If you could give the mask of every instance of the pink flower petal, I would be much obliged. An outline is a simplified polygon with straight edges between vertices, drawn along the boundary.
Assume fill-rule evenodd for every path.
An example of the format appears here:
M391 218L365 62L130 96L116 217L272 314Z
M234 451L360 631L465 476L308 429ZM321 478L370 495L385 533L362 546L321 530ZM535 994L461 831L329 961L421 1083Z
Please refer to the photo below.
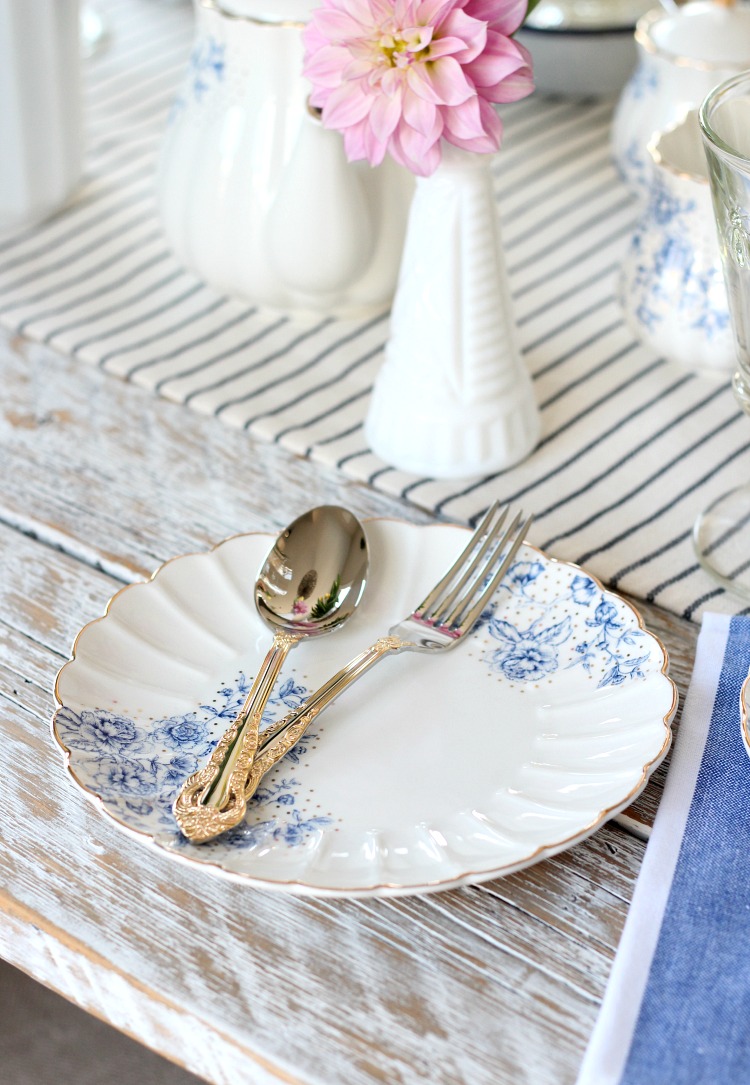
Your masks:
M485 135L482 120L482 116L478 99L474 97L461 104L450 109L445 109L442 113L446 135L449 139L451 135L463 140L470 140L479 138Z
M440 27L443 21L455 7L460 6L452 0L422 0L417 9L417 22L435 27Z
M439 165L442 156L439 141L427 147L414 131L407 126L402 126L394 136L392 143L392 154L394 146L400 153L400 158L396 158L414 173L420 176L429 176Z
M412 65L406 72L407 84L409 90L415 95L423 99L436 105L441 104L442 100L428 79L426 73L426 65Z
M526 0L468 0L465 11L474 18L486 22L492 29L509 36L515 32L524 20L528 4Z
M420 66L424 71L424 77L436 94L440 104L452 106L467 100L474 93L474 89L468 82L461 65L452 57L443 57L434 62L429 62Z
M377 139L370 126L368 126L365 133L365 144L367 153L366 157L372 166L377 166L382 163L389 148L389 141L382 142Z
M351 38L361 37L364 29L361 24L346 13L328 8L319 8L313 11L311 19L318 31L331 42L341 42Z
M303 65L303 74L314 84L331 88L338 86L342 81L342 73L350 66L350 56L347 50L337 46L327 45L311 55Z
M481 87L477 84L479 92L482 96L493 102L500 103L516 101L532 93L534 88L531 56L526 48L517 42L512 42L513 47L518 53L521 63L515 70L506 74L502 79L492 86L488 87Z
M466 65L466 72L476 87L494 87L518 71L526 63L520 47L517 43L489 29L485 51L480 56Z
M457 38L463 43L462 48L454 53L459 63L465 64L474 59L484 50L487 39L487 23L472 18L459 9L451 12L444 21L441 27L441 37L446 36Z
M349 161L359 161L368 157L367 150L367 135L369 128L366 120L362 120L344 131L343 137L345 153Z
M460 38L452 36L446 36L434 40L431 44L429 50L428 60L432 61L444 56L453 55L458 59L459 55L466 50L464 41Z
M432 141L439 139L443 126L443 119L436 105L407 91L403 98L403 113L405 122L418 132Z
M372 107L370 111L370 127L378 141L386 143L400 122L402 114L402 107L401 94L391 97L375 96L372 101Z
M332 91L325 104L323 115L323 122L325 127L341 130L352 126L368 115L372 104L372 97L362 93L357 84L345 84Z

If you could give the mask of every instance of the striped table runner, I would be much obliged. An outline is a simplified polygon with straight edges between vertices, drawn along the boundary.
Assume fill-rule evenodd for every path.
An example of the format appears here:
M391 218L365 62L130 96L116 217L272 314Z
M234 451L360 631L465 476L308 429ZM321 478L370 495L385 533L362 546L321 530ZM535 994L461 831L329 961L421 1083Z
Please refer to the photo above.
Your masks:
M641 347L624 325L616 297L617 273L634 220L634 206L609 162L608 133L612 103L530 99L505 108L505 142L494 167L507 261L520 336L542 413L543 437L535 453L519 467L468 484L407 476L374 457L363 440L363 421L388 330L388 316L361 322L313 321L267 312L219 294L179 267L161 236L154 195L154 169L169 106L184 71L194 29L190 6L162 0L97 0L110 29L110 46L86 62L87 178L71 208L40 227L0 235L0 320L6 327L194 409L361 481L453 520L472 521L497 496L537 513L531 539L554 556L581 563L611 586L697 619L703 610L740 610L698 567L690 545L693 520L703 507L747 476L750 465L750 426L733 401L728 381L719 383L685 372Z

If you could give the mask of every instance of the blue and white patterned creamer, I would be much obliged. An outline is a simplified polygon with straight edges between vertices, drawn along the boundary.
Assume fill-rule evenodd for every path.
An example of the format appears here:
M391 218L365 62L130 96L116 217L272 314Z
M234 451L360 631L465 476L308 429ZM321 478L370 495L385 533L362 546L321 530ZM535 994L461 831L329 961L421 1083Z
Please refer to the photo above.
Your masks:
M621 300L630 327L639 340L659 354L689 369L728 377L735 366L735 350L706 166L695 112L678 125L661 135L650 148L653 172L648 202L631 240L621 275Z

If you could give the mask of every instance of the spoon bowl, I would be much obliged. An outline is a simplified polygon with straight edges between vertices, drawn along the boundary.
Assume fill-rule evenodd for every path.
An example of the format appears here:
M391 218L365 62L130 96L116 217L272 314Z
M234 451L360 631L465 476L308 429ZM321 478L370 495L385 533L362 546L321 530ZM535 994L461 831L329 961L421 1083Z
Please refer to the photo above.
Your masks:
M345 509L334 506L320 506L296 519L276 540L260 569L255 587L255 603L261 617L273 629L294 636L318 636L337 628L350 617L360 600L366 583L368 564L367 544L363 528L357 519Z
M256 579L254 597L259 615L273 631L273 643L258 671L241 712L217 744L207 764L187 779L172 808L183 834L194 842L206 842L237 824L244 817L246 806L245 788L259 743L259 726L268 699L288 652L303 638L323 635L340 627L355 612L366 586L369 563L367 540L362 525L352 513L338 506L319 506L300 516L278 536L266 557Z

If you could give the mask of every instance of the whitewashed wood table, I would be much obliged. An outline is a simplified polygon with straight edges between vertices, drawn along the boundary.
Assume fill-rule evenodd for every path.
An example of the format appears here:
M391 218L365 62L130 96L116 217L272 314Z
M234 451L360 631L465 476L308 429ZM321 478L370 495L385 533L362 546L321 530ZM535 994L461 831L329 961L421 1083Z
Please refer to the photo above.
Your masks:
M629 828L611 824L569 851L506 879L421 897L361 901L303 899L246 888L184 865L123 835L70 783L50 734L54 679L80 626L102 613L108 598L125 583L145 577L170 556L205 549L234 532L275 529L311 504L333 500L364 516L391 514L425 523L427 516L200 416L24 340L0 336L2 470L0 477L2 825L0 872L0 955L59 993L210 1082L372 1085L377 1082L442 1085L562 1085L573 1082L605 985L645 847L643 836L657 806L665 769L660 769L630 815ZM692 662L696 627L651 606L638 608L671 653L671 673L683 695Z

